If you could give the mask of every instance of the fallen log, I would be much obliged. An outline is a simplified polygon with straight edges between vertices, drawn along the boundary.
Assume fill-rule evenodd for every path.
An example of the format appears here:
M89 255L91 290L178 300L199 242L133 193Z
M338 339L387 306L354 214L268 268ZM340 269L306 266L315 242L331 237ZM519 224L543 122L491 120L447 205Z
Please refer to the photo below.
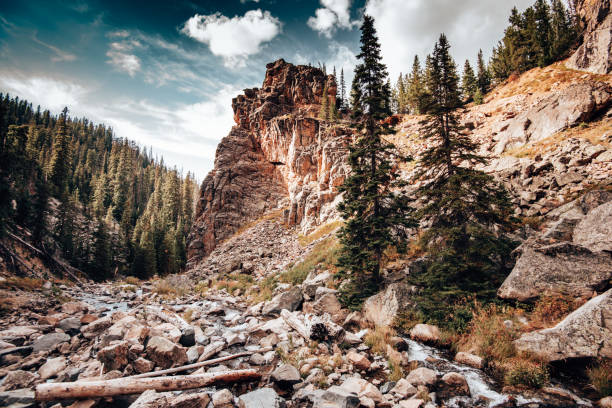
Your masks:
M160 392L192 389L233 383L259 380L262 376L255 370L249 369L197 375L192 375L169 377L143 378L120 378L108 380L61 383L46 383L37 385L34 398L38 401L50 401L64 399L93 398L108 397L120 395L138 394L151 389Z
M254 351L248 351L208 360L187 365L163 370L150 372L127 377L123 377L126 379L139 378L157 377L159 376L176 373L211 365L241 357L248 356L252 355L256 353L262 353L267 352L274 349L270 347Z

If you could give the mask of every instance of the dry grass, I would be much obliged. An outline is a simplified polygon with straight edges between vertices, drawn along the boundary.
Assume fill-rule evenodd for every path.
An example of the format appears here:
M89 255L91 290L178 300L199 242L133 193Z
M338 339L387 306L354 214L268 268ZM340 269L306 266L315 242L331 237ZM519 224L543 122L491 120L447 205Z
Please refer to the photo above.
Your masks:
M44 282L42 279L25 277L11 277L3 281L0 281L0 289L16 289L20 290L29 291L37 290L42 288Z
M280 281L284 283L290 283L294 285L301 284L312 270L319 266L323 268L334 272L340 249L340 245L338 241L333 235L316 244L303 260L290 268L280 275Z
M258 289L250 299L253 304L256 304L265 301L271 300L278 282L277 281L277 277L271 276L257 283Z
M225 289L227 292L232 294L239 290L244 293L250 288L254 285L254 278L249 275L235 272L226 276L213 281L211 286L218 290Z
M533 310L530 316L530 323L528 329L529 331L552 327L562 320L567 315L581 306L586 303L586 299L576 299L570 296L564 295L544 295L536 302Z
M126 283L131 285L135 285L137 286L141 284L142 282L137 277L133 276L128 276L125 280Z
M153 292L154 292L163 297L168 299L182 297L187 293L186 289L182 288L175 287L165 280L163 279L156 281L153 288Z
M598 393L602 397L612 396L612 360L602 360L596 365L592 367L587 370L587 374L591 385Z
M368 331L364 339L364 343L370 348L372 352L381 355L386 355L387 346L390 342L391 337L396 336L396 333L394 329L388 326L378 326L373 329Z
M305 247L311 243L317 240L330 234L336 230L343 225L343 221L335 221L328 223L318 227L315 231L308 235L304 236L300 235L298 238L298 241L302 247Z
M550 380L548 369L545 364L520 358L516 358L506 362L505 365L504 384L511 386L529 388L535 388L535 389L543 387Z

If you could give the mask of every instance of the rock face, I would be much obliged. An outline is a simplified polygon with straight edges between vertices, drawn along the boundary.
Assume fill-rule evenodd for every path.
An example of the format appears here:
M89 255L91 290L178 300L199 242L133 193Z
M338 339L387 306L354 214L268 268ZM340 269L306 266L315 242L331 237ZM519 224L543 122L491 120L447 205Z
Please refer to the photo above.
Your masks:
M575 244L584 246L594 251L608 251L612 252L612 201L611 201L592 210L588 214L576 227L573 232L573 240Z
M363 305L364 316L368 321L378 326L386 326L391 325L396 316L402 311L405 310L410 300L410 294L409 289L405 284L399 283L393 283L387 287L384 291L367 299Z
M498 291L498 295L503 298L524 301L536 298L545 293L559 293L570 294L577 297L590 295L594 290L603 289L612 277L612 254L604 252L593 252L584 247L567 243L560 243L544 246L540 246L536 244L525 243L518 250L520 256L515 266Z
M515 341L515 345L518 350L532 353L547 361L556 361L571 358L612 358L612 288L605 293L594 298L573 312L554 327L525 334Z
M576 0L576 10L584 30L584 36L583 43L568 61L568 66L572 68L602 74L609 74L612 70L611 50L612 38L612 14L610 8L610 0Z
M190 234L188 256L192 263L206 256L222 241L228 238L241 226L256 219L269 210L285 205L285 220L290 225L296 225L306 231L334 216L337 187L343 182L346 172L344 161L347 142L352 130L316 118L324 97L331 98L336 94L336 85L332 76L325 76L321 70L305 66L296 66L280 60L268 65L265 79L262 88L247 89L232 102L236 124L227 137L222 140L217 149L214 169L208 175L203 182L194 225ZM322 95L326 84L328 88L328 95Z

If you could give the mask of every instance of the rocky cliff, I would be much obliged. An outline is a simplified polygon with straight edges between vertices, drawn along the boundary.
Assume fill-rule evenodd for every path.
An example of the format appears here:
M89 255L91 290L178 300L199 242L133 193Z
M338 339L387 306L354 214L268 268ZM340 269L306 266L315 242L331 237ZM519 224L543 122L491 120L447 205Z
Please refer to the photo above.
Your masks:
M268 210L284 208L285 224L297 226L300 231L307 231L335 215L336 188L343 182L345 172L344 163L347 143L350 139L351 129L339 124L333 124L317 118L324 97L335 98L336 85L332 76L326 76L320 69L304 66L296 66L279 60L268 65L262 88L247 89L232 102L236 124L228 136L223 139L217 148L215 166L203 182L194 226L191 233L188 254L191 265L206 256L221 242L232 236L239 228L257 219ZM327 84L328 94L323 94Z
M572 68L584 70L595 73L608 74L612 69L611 51L612 37L612 13L610 7L610 0L576 0L576 11L581 25L583 29L583 43L569 60L568 66Z

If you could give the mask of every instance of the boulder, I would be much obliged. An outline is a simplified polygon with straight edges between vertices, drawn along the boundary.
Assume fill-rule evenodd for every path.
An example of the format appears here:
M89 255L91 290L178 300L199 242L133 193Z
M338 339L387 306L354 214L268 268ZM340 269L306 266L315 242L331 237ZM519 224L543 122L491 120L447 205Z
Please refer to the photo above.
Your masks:
M342 306L334 293L325 293L320 296L318 296L316 301L311 305L316 313L321 315L327 313L331 316L332 320L336 323L340 323L343 322L347 314L347 311L342 309Z
M106 316L92 322L85 326L81 327L81 332L84 337L88 339L92 339L105 330L112 326L113 322L110 316Z
M284 408L286 405L284 399L278 396L278 394L271 388L265 387L267 388L261 388L251 392L244 394L239 397L239 408L260 408L264 407L269 408Z
M380 403L384 400L382 394L378 388L369 382L363 379L355 377L351 377L346 379L340 387L344 389L349 392L354 393L361 399L366 398L371 400L376 403Z
M437 376L434 370L424 367L420 367L411 371L406 378L407 381L414 386L422 385L429 386L434 385L437 380Z
M233 403L234 397L231 391L227 389L223 389L215 392L212 396L212 403L215 408L229 408L233 407Z
M122 370L128 363L128 350L129 346L127 341L122 341L116 344L102 348L97 354L97 358L104 366L104 371L106 372L114 370Z
M367 299L364 303L363 309L364 317L367 321L376 326L387 326L391 325L399 313L408 307L410 299L410 290L405 284L399 283L393 283L383 291Z
M484 364L483 365L483 360L481 357L465 352L458 352L455 357L455 361L461 364L467 365L478 369L482 369Z
M400 379L390 391L393 394L403 399L414 395L418 392L417 388L415 387L409 382L405 378Z
M470 390L465 376L459 373L455 372L448 372L442 377L441 381L444 386L442 386L448 394L449 396L464 395L470 395Z
M61 310L64 313L68 315L75 315L81 313L87 312L89 308L89 307L86 303L80 302L67 302L62 305Z
M80 330L81 325L82 327L81 319L79 318L74 317L72 318L67 318L62 320L58 323L58 327L62 329L63 331L72 335L73 335L77 334Z
M316 292L317 288L324 286L333 277L329 271L325 271L317 275L312 273L308 275L307 279L301 284L303 294L311 299L315 297Z
M441 334L439 329L437 326L425 324L417 324L412 328L410 332L410 336L412 339L427 343L435 343L439 342L441 338Z
M371 364L371 363L365 355L361 353L359 353L355 351L350 351L346 356L349 362L358 369L361 370L366 370L366 371L370 368Z
M182 346L187 347L191 347L195 345L196 343L195 329L193 327L189 326L181 330L181 336L179 342Z
M584 247L565 242L543 246L532 243L524 243L515 251L520 255L515 266L498 291L498 296L505 299L513 299L521 301L525 301L536 298L545 293L561 293L570 294L576 297L587 297L595 291L604 288L612 277L612 254L603 252L594 252Z
M135 360L134 359L133 366L134 368L137 373L145 373L153 371L154 365L154 363L142 357L140 357Z
M610 13L610 4L608 0L577 0L574 7L578 18L584 30L582 43L566 63L569 68L587 71L599 74L609 74L612 70L612 61L610 44L612 43L612 13Z
M303 298L301 291L299 287L295 287L285 292L281 293L277 295L271 300L265 304L263 308L262 313L266 315L280 314L281 311L284 310L294 311L298 309L302 302Z
M581 245L593 251L607 251L612 252L612 200L591 210L587 214L578 224L575 228L573 234L573 240L574 244Z
M338 386L331 386L321 395L314 400L313 408L357 408L360 404L360 400L357 394Z
M36 339L32 345L34 353L42 351L50 351L56 346L61 343L70 341L70 335L63 333L59 333L50 333L42 336Z
M186 348L181 347L165 338L158 336L153 336L148 342L146 346L146 351L148 358L158 366L165 369L174 366L179 366L185 364L187 360Z
M289 364L282 364L274 370L271 375L272 380L280 386L283 387L289 387L302 381L299 371L293 366Z
M67 367L67 362L66 358L62 357L58 357L56 358L48 359L45 364L44 364L39 368L38 373L40 376L41 380L45 380L56 376L63 370Z
M594 298L570 314L554 327L524 334L514 343L517 350L530 353L546 361L550 362L575 358L612 358L612 288L605 293Z

